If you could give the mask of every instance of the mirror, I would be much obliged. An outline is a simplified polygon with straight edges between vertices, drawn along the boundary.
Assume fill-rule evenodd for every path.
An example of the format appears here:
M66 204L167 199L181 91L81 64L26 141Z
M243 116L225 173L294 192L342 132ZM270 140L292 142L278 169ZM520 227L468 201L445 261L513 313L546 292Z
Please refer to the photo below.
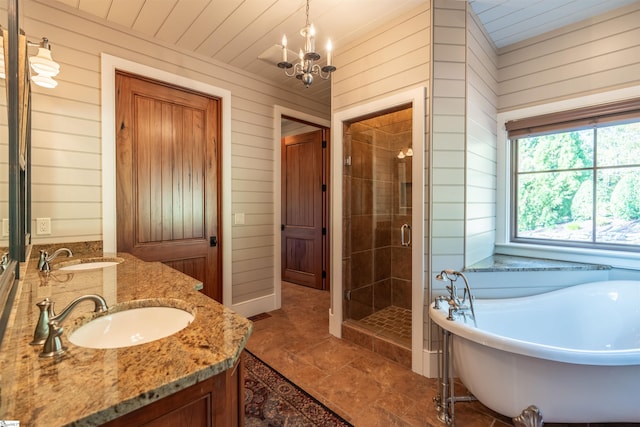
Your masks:
M9 220L9 206L8 202L9 196L9 165L8 160L9 156L8 143L8 120L7 97L5 59L5 47L4 38L2 36L0 44L0 138L0 256L9 252L9 230L8 226ZM0 26L4 30L7 26L7 22L6 15L3 15ZM4 271L0 267L0 274Z
M18 38L13 36L13 42L9 41L8 34L17 33L18 9L18 0L10 0L10 4L4 9L8 12L5 19L0 24L6 24L3 28L3 47L0 51L0 57L4 63L0 69L4 71L5 77L1 83L4 87L0 96L0 225L0 246L3 251L0 255L8 254L3 257L2 273L0 277L0 343L4 335L16 289L16 279L19 275L18 260L20 256L19 243L19 233L15 226L9 227L9 223L16 224L23 218L22 211L23 204L17 204L18 194L25 193L19 189L20 180L18 156L19 144L18 138L19 132L17 108L18 102L18 85L15 78L8 84L7 77L11 75L17 76Z

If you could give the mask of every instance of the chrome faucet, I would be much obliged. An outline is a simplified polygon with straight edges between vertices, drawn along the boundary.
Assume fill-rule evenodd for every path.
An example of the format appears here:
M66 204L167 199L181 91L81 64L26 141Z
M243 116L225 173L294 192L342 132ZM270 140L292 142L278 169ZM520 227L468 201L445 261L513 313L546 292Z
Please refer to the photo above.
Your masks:
M3 253L0 263L0 269L3 271L5 271L8 265L9 260L8 255L10 254L6 253Z
M477 323L473 303L474 298L471 293L468 281L463 273L453 270L446 269L436 276L436 279L442 281L449 280L450 284L445 287L449 293L448 303L449 305L449 312L447 320L454 320L457 314L461 314L466 315L470 312L471 317L473 318L474 324L477 328ZM459 298L455 283L460 276L463 279L465 286L462 299ZM444 298L440 297L435 300L436 307L437 309L439 304Z
M64 353L65 348L61 344L60 336L64 330L59 325L63 322L79 303L86 301L94 301L94 312L99 313L106 312L108 309L106 302L102 296L94 294L89 294L77 298L71 302L63 309L61 313L56 315L54 311L54 304L48 297L36 304L40 310L39 318L34 333L34 338L31 345L39 345L44 344L41 357L49 357Z
M68 257L72 257L73 255L72 251L67 248L61 248L57 250L52 254L50 256L46 250L40 250L40 255L38 265L38 270L47 272L50 271L50 262L54 260L60 253L65 252L67 253Z

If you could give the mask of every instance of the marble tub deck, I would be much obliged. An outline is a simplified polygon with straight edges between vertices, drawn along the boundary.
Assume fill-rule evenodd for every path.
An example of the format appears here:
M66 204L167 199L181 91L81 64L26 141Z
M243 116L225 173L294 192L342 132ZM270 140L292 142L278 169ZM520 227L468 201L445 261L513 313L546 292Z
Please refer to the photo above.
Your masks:
M20 284L0 353L0 419L20 420L21 425L44 426L75 424L98 425L229 369L238 359L252 330L252 323L197 291L198 281L157 262L144 262L128 254L118 253L125 262L102 269L67 272L56 269L57 264L70 261L63 257L52 262L49 275L36 270L37 260L32 259ZM110 308L130 300L176 299L178 305L189 308L195 315L194 321L186 328L166 338L137 346L115 349L92 349L75 346L67 338L69 332L92 317L93 302L82 302L64 323L63 343L68 349L64 355L54 358L40 358L41 346L30 346L39 311L35 304L49 296L59 311L79 295L98 294L103 296ZM85 256L100 256L94 252Z

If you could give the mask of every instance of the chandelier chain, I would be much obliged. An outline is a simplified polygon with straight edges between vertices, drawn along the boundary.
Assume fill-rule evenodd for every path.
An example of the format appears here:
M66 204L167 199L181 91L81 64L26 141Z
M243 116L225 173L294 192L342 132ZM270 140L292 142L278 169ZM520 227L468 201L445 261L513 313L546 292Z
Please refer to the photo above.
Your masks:
M309 27L310 23L309 18L309 6L310 0L307 0L306 3L306 27Z

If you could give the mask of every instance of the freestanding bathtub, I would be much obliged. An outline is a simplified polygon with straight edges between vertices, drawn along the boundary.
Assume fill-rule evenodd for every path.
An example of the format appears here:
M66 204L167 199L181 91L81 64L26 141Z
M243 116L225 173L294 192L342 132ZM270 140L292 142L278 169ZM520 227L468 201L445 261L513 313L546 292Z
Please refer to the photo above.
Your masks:
M640 281L603 281L584 284L524 298L474 300L477 328L470 319L461 316L453 320L447 320L448 310L446 302L437 310L432 303L430 317L442 328L452 333L453 358L456 374L475 397L486 406L503 415L515 418L531 405L538 407L545 422L640 422Z

